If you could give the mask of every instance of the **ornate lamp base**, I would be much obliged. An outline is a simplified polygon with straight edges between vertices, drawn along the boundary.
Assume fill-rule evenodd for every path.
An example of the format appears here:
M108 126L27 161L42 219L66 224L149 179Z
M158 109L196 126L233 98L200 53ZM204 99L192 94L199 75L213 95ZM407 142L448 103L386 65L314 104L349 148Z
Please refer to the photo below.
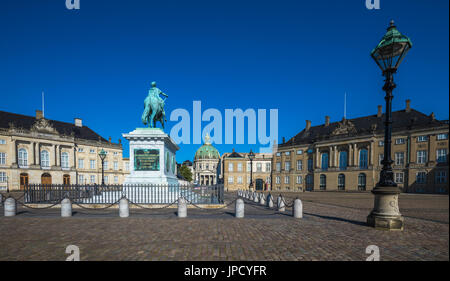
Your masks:
M400 214L398 206L398 196L400 193L400 189L397 187L376 187L372 192L375 197L374 203L374 207L372 211L367 218L367 224L377 229L386 230L397 230L402 231L404 227L404 220L402 215Z

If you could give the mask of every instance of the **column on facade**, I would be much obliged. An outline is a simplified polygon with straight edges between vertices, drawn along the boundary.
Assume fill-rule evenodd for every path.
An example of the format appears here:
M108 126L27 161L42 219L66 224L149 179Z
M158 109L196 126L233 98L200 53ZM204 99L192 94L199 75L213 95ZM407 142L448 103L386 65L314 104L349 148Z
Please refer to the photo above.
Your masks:
M353 162L354 166L358 167L358 163L359 163L358 159L358 155L357 144L355 144L357 143L353 144Z
M35 144L34 142L30 142L31 146L30 152L31 158L30 156L31 160L31 165L35 165Z
M334 167L338 167L338 151L337 146L334 146Z
M370 143L370 149L368 146L368 148L370 151L370 165L373 166L374 164L374 143L373 139Z
M12 140L13 147L12 152L13 154L11 160L12 158L13 164L18 164L18 157L17 148L17 144L15 139Z
M320 148L316 147L316 168L319 168L320 167L319 158L320 158L319 153L319 149Z
M348 144L348 158L347 156L348 162L348 166L353 166L353 156L352 145L350 144Z
M76 157L76 147L74 146L72 150L73 154L73 158L72 156L73 162L73 167L75 170L77 166L76 165L76 160L77 162Z

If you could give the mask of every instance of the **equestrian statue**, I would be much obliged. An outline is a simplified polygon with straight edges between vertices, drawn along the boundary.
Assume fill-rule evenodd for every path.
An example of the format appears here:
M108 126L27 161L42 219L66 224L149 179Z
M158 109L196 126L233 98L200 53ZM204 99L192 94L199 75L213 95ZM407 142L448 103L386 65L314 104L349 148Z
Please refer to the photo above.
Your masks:
M159 121L164 129L164 122L167 122L165 115L164 106L166 99L163 99L159 96L162 95L166 98L169 96L156 87L156 82L152 82L151 87L147 96L144 101L144 111L142 115L142 122L146 125L148 124L149 128L156 128L156 121Z

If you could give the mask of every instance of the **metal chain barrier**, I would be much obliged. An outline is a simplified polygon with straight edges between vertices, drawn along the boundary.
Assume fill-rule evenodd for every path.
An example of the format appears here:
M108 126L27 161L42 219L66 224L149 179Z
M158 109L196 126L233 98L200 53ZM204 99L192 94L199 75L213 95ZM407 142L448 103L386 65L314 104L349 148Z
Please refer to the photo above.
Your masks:
M199 209L204 210L215 211L224 209L228 207L234 203L235 203L238 198L239 200L239 197L238 197L228 204L222 207L218 208L206 208L199 206L196 204L192 202L185 198L185 199L187 202L188 203Z
M105 207L99 208L90 208L83 206L78 203L71 203L83 209L90 210L104 210L109 208L113 206L118 203L119 203L119 201L123 198L125 197L123 197L121 198L115 202Z
M165 209L175 204L176 202L177 204L179 200L178 199L173 202L169 204L162 207L153 208L147 207L129 200L129 203L138 207L142 209L151 210L160 210Z
M38 210L47 209L51 208L61 203L59 202L58 202L52 205L44 207L32 207L25 204L21 202L16 200L16 204L18 204L27 208L32 209Z

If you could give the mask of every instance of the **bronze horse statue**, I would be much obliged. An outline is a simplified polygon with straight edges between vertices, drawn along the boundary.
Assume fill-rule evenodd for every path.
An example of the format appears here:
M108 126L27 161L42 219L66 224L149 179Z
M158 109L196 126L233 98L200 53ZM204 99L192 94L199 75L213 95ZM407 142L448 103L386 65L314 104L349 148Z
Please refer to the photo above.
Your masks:
M144 111L142 115L142 122L147 125L151 128L156 128L156 121L159 121L164 129L164 122L167 122L165 115L164 107L165 99L164 100L159 96L162 95L167 98L168 95L159 90L156 86L156 82L152 82L152 86L147 97L145 98L144 103Z

